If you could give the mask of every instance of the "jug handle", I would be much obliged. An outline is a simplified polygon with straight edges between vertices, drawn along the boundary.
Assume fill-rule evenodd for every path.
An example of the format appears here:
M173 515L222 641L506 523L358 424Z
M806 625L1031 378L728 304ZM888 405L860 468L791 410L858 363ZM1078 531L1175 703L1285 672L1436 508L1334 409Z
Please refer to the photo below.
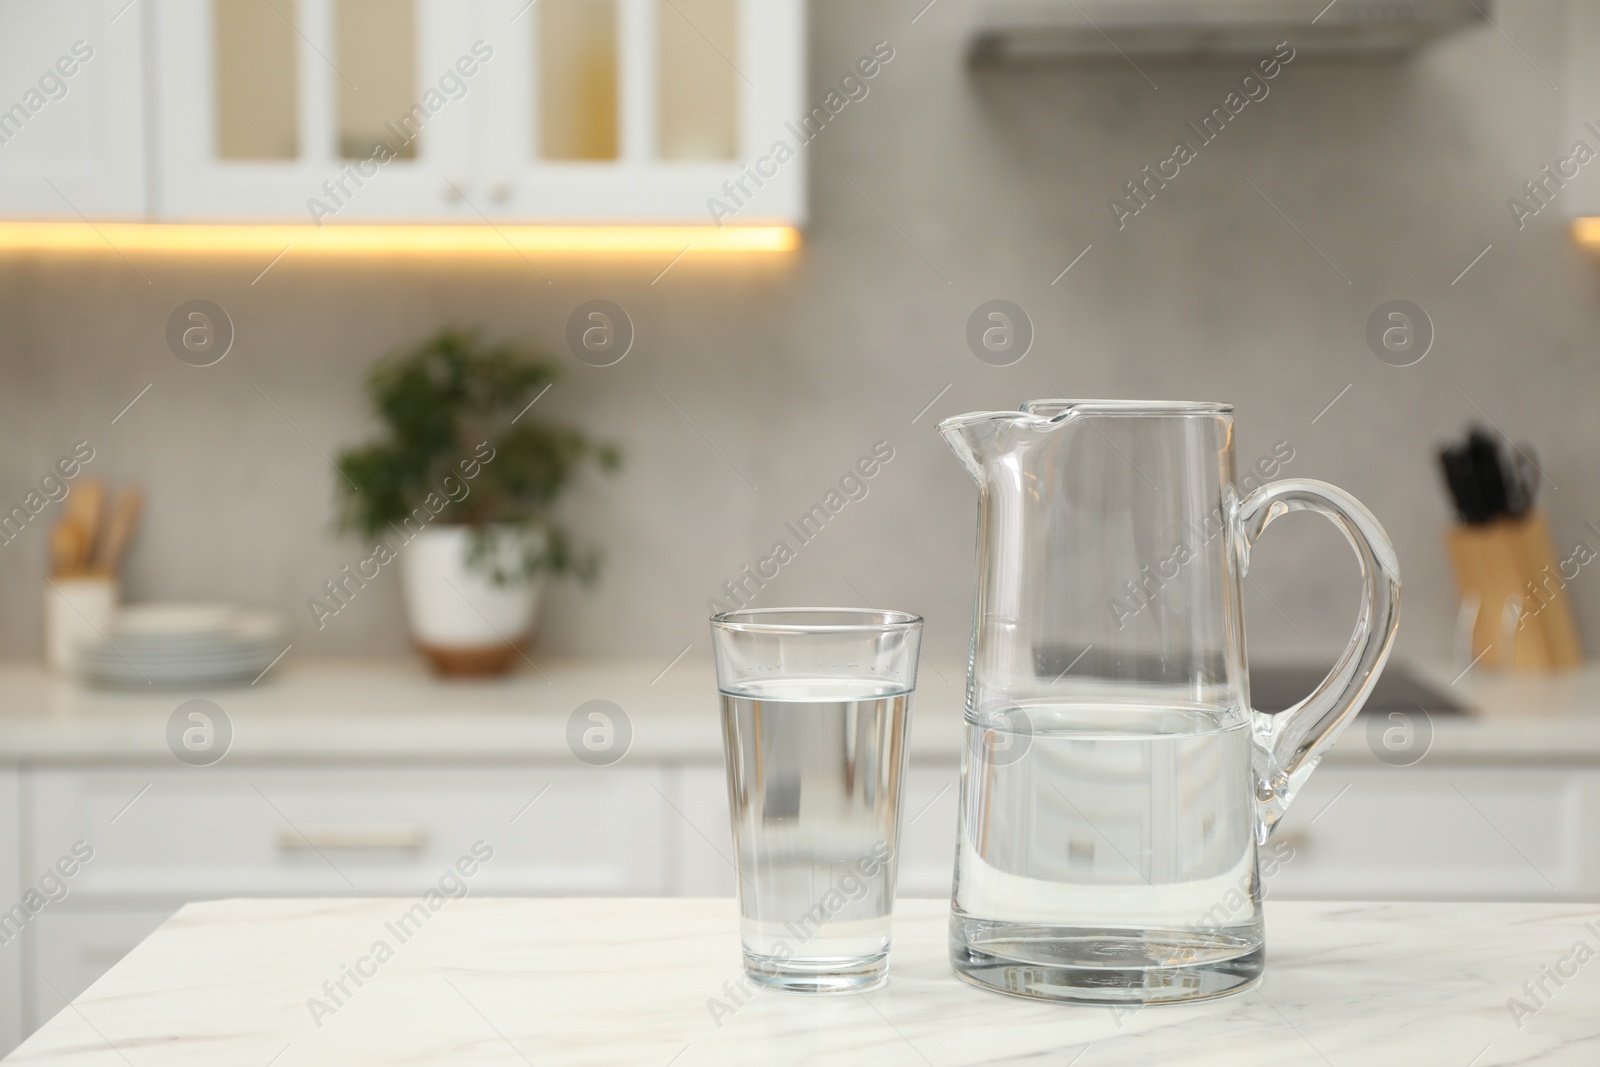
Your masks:
M1327 517L1344 535L1358 558L1364 590L1353 636L1328 675L1307 697L1277 716L1251 711L1255 730L1258 837L1264 842L1300 787L1365 702L1388 657L1399 620L1400 573L1394 547L1376 518L1358 501L1333 485L1309 480L1281 480L1261 487L1233 505L1230 512L1240 582L1248 570L1251 549L1263 531L1278 517L1296 511L1312 511Z

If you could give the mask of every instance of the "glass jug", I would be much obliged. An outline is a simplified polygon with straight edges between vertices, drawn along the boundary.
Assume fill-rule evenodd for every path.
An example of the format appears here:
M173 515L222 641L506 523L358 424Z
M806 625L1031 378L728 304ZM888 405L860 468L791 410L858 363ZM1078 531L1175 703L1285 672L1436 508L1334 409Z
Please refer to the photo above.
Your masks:
M1392 545L1371 512L1332 485L1302 480L1276 480L1242 497L1236 488L1231 406L1207 403L1039 400L1015 412L972 413L944 420L938 429L980 487L977 565L951 930L952 962L961 978L998 991L1043 999L1101 1003L1145 1003L1203 999L1238 991L1260 978L1264 957L1258 850L1305 779L1363 703L1387 658L1398 621L1399 571ZM1273 519L1299 509L1322 513L1342 531L1358 557L1364 589L1353 638L1319 688L1278 716L1250 709L1241 596L1253 544Z

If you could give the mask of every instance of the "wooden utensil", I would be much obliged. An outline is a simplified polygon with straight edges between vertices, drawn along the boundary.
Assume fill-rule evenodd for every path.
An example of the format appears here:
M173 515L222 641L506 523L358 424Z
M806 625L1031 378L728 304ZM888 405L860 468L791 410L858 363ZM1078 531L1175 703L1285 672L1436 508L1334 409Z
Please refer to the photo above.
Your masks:
M69 569L73 572L84 572L90 567L104 509L106 491L104 482L97 479L88 479L78 485L67 498L62 523L74 525L78 529L77 554Z
M95 552L92 569L95 573L113 575L117 572L124 554L137 526L142 508L142 497L138 490L129 488L120 491L111 510L104 533Z
M50 540L50 551L53 576L58 577L73 575L78 573L80 560L85 550L83 533L75 521L69 517L64 517L51 529Z

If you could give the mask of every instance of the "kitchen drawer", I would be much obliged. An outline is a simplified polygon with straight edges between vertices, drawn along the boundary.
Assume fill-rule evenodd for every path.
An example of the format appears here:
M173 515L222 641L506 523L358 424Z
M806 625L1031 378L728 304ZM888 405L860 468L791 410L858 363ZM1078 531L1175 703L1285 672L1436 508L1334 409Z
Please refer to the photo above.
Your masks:
M231 895L410 894L432 887L481 840L494 854L467 879L469 892L559 894L654 894L663 891L662 820L669 815L661 792L662 769L649 767L530 766L522 768L201 768L36 770L26 782L33 822L24 877L53 863L81 839L95 851L71 881L74 900L188 900Z
M1271 895L1285 899L1380 899L1477 900L1600 899L1600 840L1591 829L1600 818L1600 771L1436 765L1426 763L1407 768L1350 768L1324 765L1315 772L1271 840L1280 849L1294 849L1271 882Z
M26 987L28 1032L37 1029L88 988L164 922L176 908L98 911L81 911L49 907L35 919L32 930L33 962L31 980Z

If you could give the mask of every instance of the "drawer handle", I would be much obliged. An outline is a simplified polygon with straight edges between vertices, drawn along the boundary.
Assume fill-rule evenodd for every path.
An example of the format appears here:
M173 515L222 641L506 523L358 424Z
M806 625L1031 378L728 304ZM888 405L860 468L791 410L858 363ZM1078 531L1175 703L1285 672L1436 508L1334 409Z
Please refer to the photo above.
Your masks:
M426 844L427 836L424 827L414 824L310 824L299 827L281 826L276 830L276 846L280 851L310 850L392 850L401 849L420 850Z

